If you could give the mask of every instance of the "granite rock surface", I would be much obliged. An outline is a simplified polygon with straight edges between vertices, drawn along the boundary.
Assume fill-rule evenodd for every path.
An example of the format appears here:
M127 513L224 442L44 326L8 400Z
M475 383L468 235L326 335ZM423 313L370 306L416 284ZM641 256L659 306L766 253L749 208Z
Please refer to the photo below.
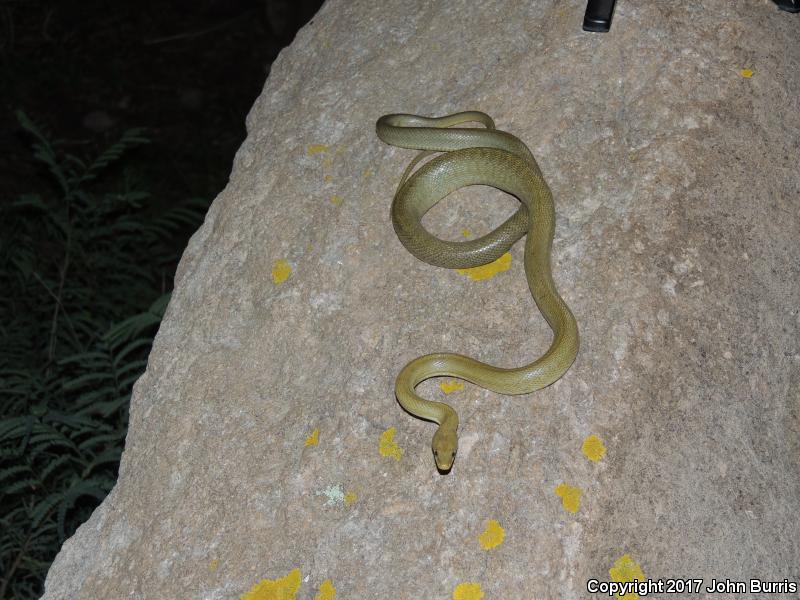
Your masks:
M800 56L798 16L779 12L772 2L619 2L610 34L582 32L583 2L330 0L277 61L247 120L249 135L235 158L231 178L184 252L172 301L132 400L130 427L118 484L89 520L65 543L47 578L46 600L112 598L159 599L447 599L586 598L586 580L693 578L800 582L800 212ZM437 115L481 109L529 145L554 193L557 217L552 263L557 287L577 317L582 345L576 363L556 385L527 396L507 397L444 378L420 385L423 396L450 402L461 414L460 453L449 476L437 473L429 448L434 426L403 413L393 397L394 378L407 360L432 351L456 351L505 367L527 363L547 349L551 336L526 287L520 242L484 280L419 262L399 244L388 216L393 190L413 152L383 145L374 134L375 119L389 111ZM515 198L478 186L447 197L423 221L436 235L453 240L484 234L517 209Z

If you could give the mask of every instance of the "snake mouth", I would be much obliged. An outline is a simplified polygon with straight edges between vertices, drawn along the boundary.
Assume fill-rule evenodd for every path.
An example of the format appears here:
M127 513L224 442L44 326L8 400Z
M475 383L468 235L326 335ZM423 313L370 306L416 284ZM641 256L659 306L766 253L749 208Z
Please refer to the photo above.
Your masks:
M442 456L438 453L434 451L434 457L437 469L441 474L448 474L451 470L453 466L455 458L454 454L447 456Z

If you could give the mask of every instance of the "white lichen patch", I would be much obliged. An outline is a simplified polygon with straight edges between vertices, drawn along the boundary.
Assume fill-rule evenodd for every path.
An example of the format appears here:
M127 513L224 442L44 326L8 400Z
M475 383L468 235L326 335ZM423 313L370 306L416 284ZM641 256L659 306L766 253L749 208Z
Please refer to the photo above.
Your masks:
M323 495L327 497L325 504L327 506L331 506L344 505L346 495L340 485L332 485L324 490L316 492L316 495Z

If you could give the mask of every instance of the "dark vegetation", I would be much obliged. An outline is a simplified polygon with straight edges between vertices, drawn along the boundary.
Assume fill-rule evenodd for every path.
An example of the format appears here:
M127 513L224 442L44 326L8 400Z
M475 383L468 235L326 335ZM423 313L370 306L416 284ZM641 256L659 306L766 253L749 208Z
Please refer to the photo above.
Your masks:
M145 368L148 352L169 299L175 267L191 233L198 227L211 200L225 185L234 153L244 138L244 116L260 91L272 61L322 1L297 2L208 0L129 3L0 0L0 353L0 598L39 598L47 569L64 540L86 519L114 485L126 434L131 387Z

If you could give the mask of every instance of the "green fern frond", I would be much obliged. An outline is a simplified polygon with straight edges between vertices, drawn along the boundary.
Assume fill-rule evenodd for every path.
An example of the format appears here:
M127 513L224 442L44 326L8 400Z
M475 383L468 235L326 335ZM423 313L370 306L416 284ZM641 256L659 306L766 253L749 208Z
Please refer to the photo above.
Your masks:
M73 406L78 413L85 407L97 406L106 397L113 396L117 393L117 389L115 385L109 385L87 392L83 392L79 397L75 399Z
M119 443L120 441L124 441L125 436L123 432L115 432L112 433L95 436L79 444L79 449L83 451L90 450L97 446L109 443Z
M133 352L151 346L153 341L151 337L144 338L138 338L128 343L115 353L112 362L114 368L120 372L126 358ZM136 361L136 364L143 366L141 361Z
M79 376L73 379L67 380L63 382L62 387L64 391L74 391L82 388L90 384L94 385L98 382L113 380L113 376L106 372L102 372L98 373L87 373Z
M3 481L21 473L30 473L31 471L30 466L22 464L10 467L6 469L0 470L0 483L4 482Z
M41 523L48 515L58 505L65 499L65 492L56 492L45 498L36 505L31 511L30 516L31 526L34 528L38 527Z
M74 442L62 436L48 435L32 436L29 445L29 456L32 460L36 458L41 454L54 448L63 448L77 452L76 446Z
M46 204L42 200L41 196L37 194L24 194L11 203L11 208L19 210L32 209L47 212L48 208Z
M79 364L80 366L85 367L95 368L107 365L109 361L108 353L96 351L87 351L68 356L58 361L59 365Z
M12 496L22 491L29 492L37 489L40 485L39 480L34 478L26 478L7 485L2 488L2 494L5 496Z
M128 406L130 400L131 394L128 393L112 401L94 403L78 412L82 415L99 415L103 417L108 417L118 412L123 408Z
M125 152L133 147L149 143L149 140L143 136L144 129L140 128L126 130L121 139L115 143L98 156L80 179L80 183L85 183L95 178L99 172L103 170L110 164L118 160Z
M116 372L120 387L125 388L128 383L126 382L135 382L138 377L142 375L148 361L145 359L130 361L127 363L123 363ZM132 371L135 372L132 380L131 377L121 377Z
M0 420L0 444L4 444L11 440L17 439L21 437L28 431L31 426L31 418L28 416L21 416L17 417L11 417Z
M22 110L17 110L16 114L18 121L22 127L32 135L37 140L34 144L34 157L48 166L49 170L56 178L65 195L69 193L69 185L67 176L59 165L53 148L50 143L40 130L26 114Z
M61 540L66 539L65 526L65 520L66 514L74 505L78 498L88 495L100 501L104 499L113 484L109 481L104 482L96 479L91 479L86 481L82 481L75 484L64 494L62 501L58 504L57 519L58 533Z
M74 458L66 454L57 457L48 463L40 470L38 478L41 482L46 482L50 475L64 466Z
M104 338L109 344L113 348L145 330L161 322L161 316L150 312L145 312L126 319L112 327L106 334Z
M88 477L97 467L105 464L112 463L118 466L122 452L122 447L112 447L97 455L82 472L82 477Z

